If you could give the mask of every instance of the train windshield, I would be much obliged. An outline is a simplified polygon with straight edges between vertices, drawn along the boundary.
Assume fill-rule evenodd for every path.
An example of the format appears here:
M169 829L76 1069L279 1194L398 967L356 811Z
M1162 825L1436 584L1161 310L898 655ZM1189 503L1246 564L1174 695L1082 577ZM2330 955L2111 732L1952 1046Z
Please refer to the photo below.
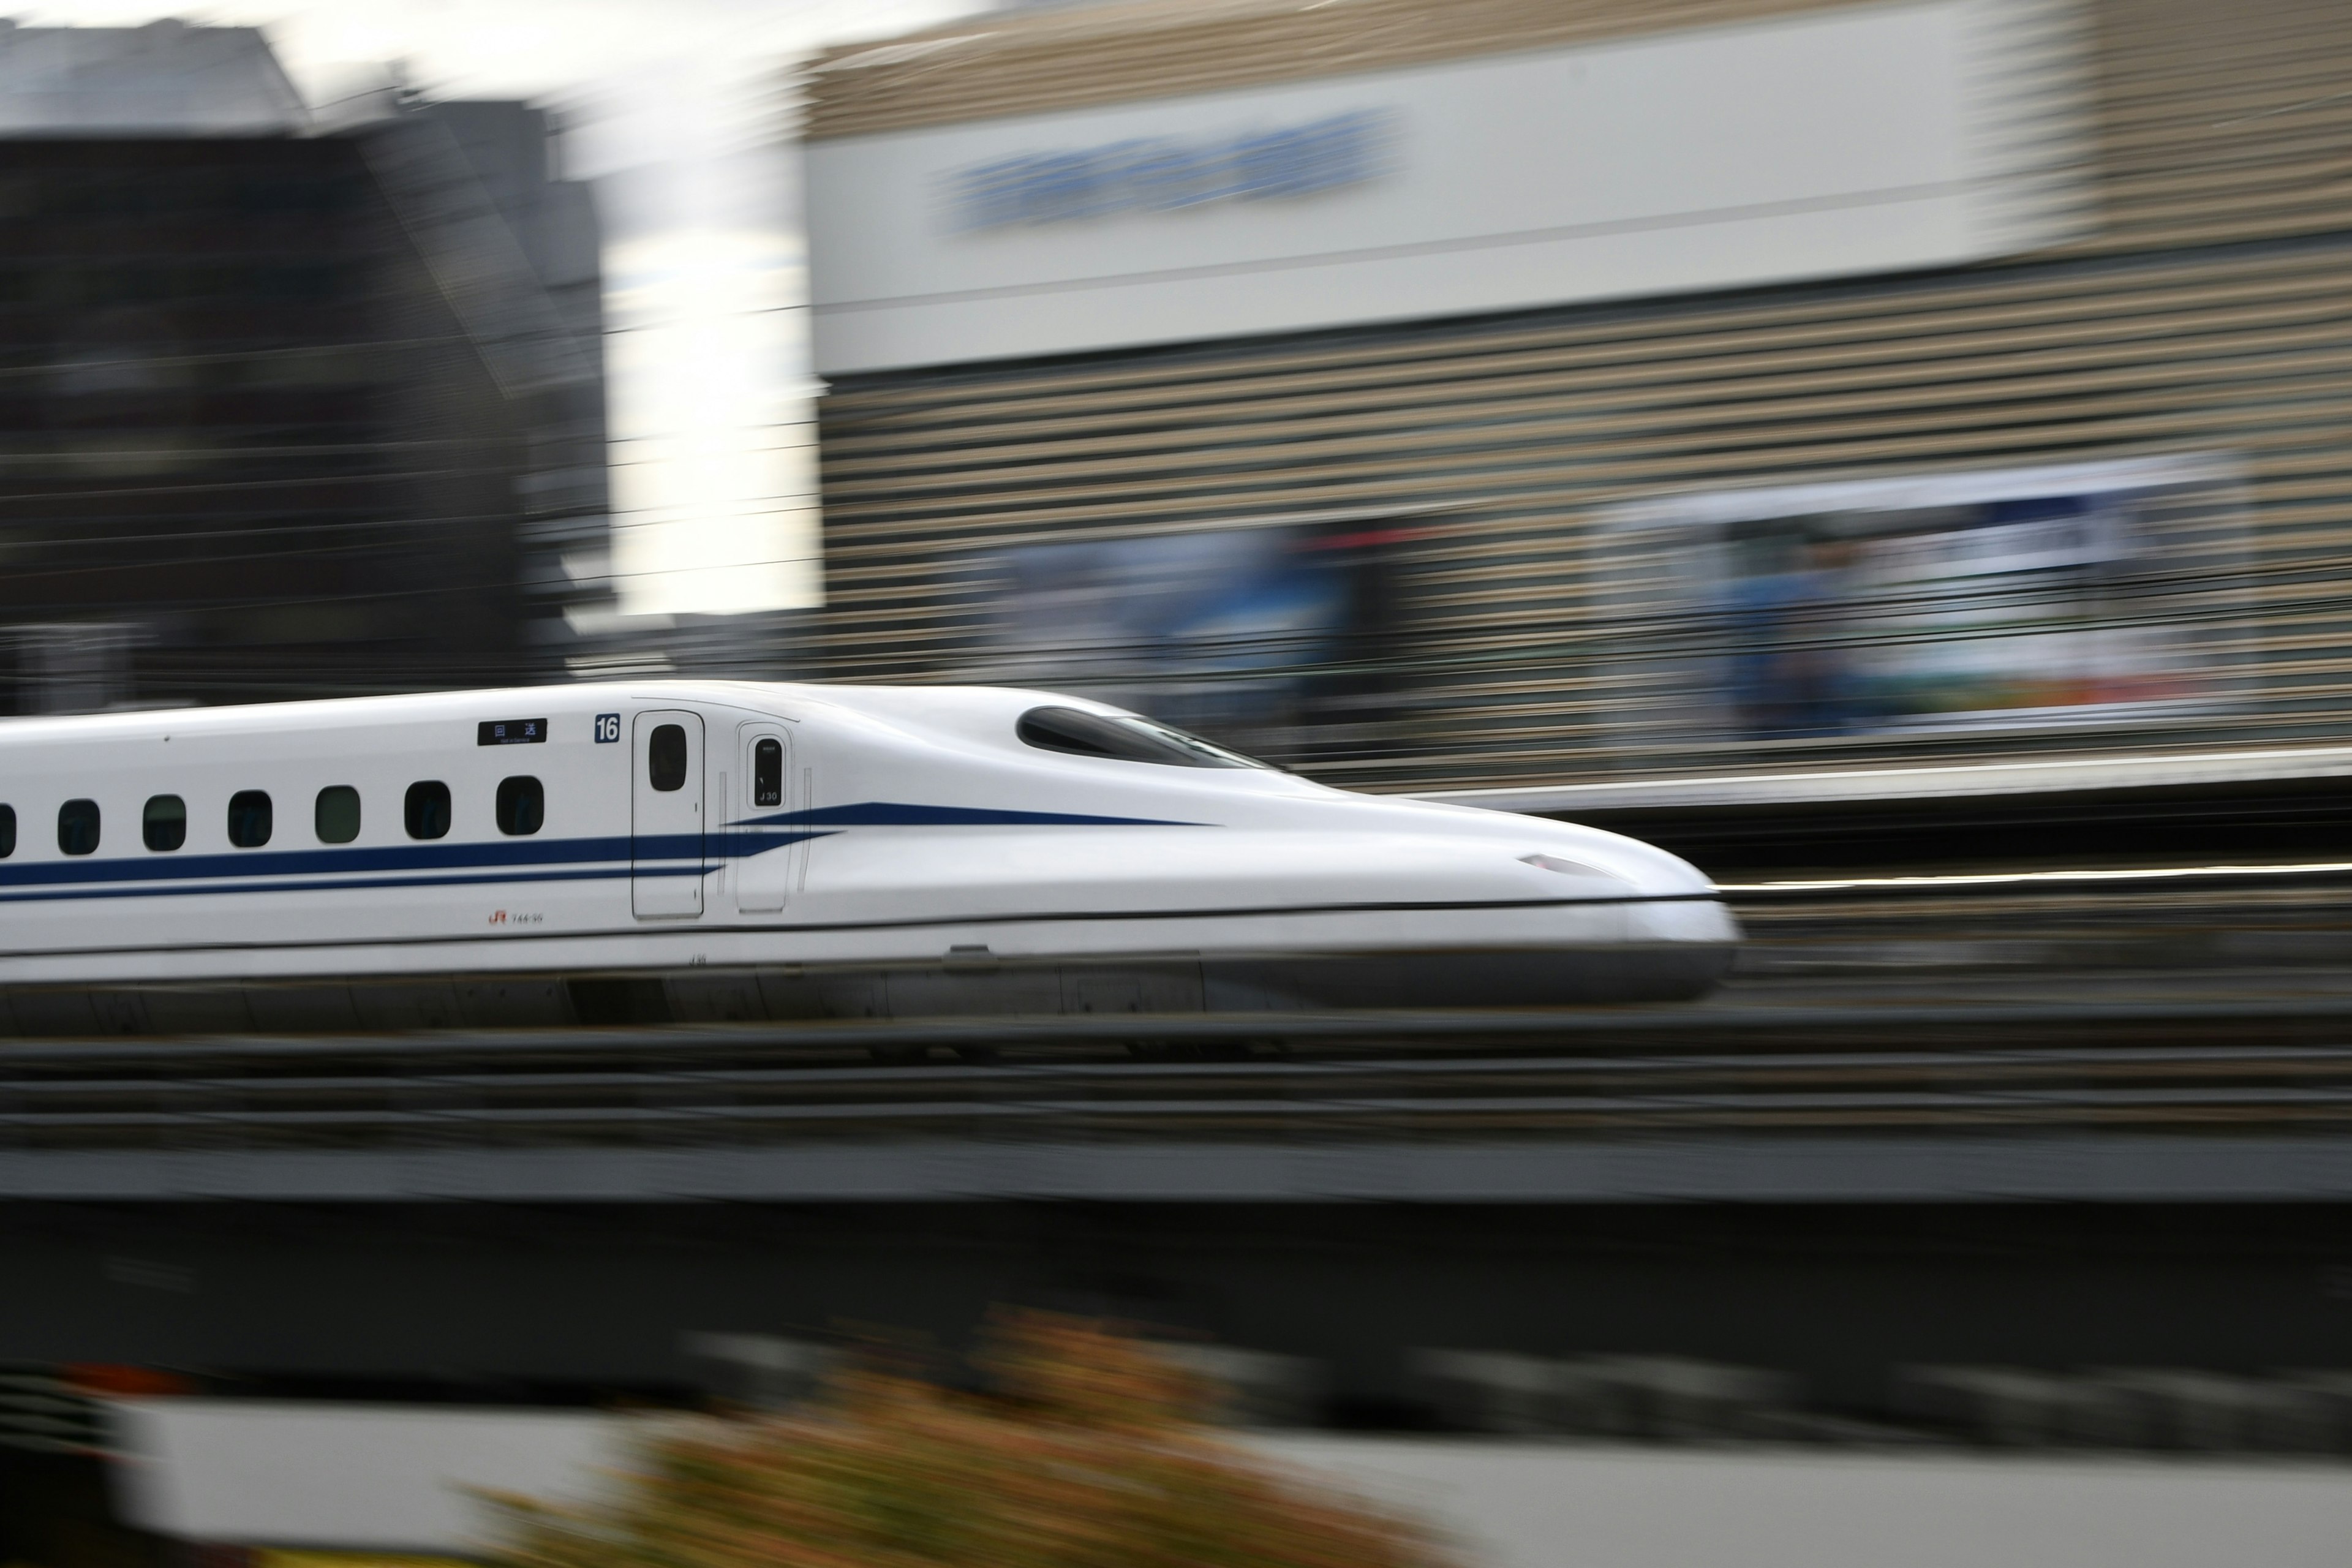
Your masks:
M1042 707L1029 710L1019 720L1016 733L1024 743L1045 750L1072 754L1188 767L1275 770L1269 765L1169 725L1134 715L1105 715L1066 707Z

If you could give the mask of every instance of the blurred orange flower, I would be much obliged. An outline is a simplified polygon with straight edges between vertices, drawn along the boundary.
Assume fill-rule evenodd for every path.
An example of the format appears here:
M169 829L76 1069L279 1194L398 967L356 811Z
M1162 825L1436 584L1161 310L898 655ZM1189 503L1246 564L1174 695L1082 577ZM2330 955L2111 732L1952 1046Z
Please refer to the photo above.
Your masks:
M1427 1527L1279 1468L1201 1423L1210 1390L1142 1344L1088 1320L1028 1312L998 1319L976 1363L996 1384L989 1395L964 1394L870 1363L836 1379L820 1402L786 1415L686 1421L648 1441L642 1466L605 1506L575 1509L500 1499L510 1530L494 1568L1450 1568L1451 1558Z

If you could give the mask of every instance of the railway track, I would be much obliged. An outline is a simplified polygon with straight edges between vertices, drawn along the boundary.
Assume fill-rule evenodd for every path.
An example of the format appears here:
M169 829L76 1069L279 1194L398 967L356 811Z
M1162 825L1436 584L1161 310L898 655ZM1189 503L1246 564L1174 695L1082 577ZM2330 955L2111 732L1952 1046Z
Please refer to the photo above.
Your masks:
M652 1145L936 1136L1028 1139L1607 1136L1712 1130L1882 1132L1953 1128L2305 1130L2352 1122L2352 880L2260 875L2226 909L2176 884L1862 887L1742 896L1751 942L1739 981L1704 1005L1549 1013L1108 1016L298 1035L24 1040L0 1043L0 1149L335 1147L446 1143Z
M1277 1036L1264 1019L1193 1017L377 1037L36 1043L0 1048L0 1145L23 1148L335 1144L417 1141L662 1142L939 1134L1024 1137L1592 1134L1704 1129L1872 1130L1949 1127L2305 1127L2352 1121L2352 997L2287 1002L1723 1007L1699 1021L1670 1017L1300 1018Z

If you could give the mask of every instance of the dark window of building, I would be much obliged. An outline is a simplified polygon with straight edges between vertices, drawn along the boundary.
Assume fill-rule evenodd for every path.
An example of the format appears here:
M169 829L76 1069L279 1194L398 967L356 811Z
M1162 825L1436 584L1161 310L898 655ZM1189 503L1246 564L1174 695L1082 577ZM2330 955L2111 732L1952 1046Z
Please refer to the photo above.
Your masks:
M437 839L448 834L452 820L451 795L447 784L436 781L424 781L409 785L404 800L404 814L405 829L410 837L419 839Z
M170 851L178 849L185 843L187 817L184 799L174 795L160 795L148 799L142 812L142 839L150 851Z
M496 820L500 832L511 836L525 836L539 832L544 818L544 795L541 780L530 776L512 776L500 782L496 795Z
M362 821L362 805L359 792L352 786L328 786L319 791L314 806L314 822L316 836L321 843L342 844L351 842L358 837Z
M520 502L530 464L588 465L604 444L601 351L593 345L562 391L535 401L506 398L477 356L354 350L381 337L383 321L447 309L356 138L172 135L129 141L79 134L10 142L1 200L14 241L0 258L0 332L11 363L41 366L3 387L11 431L37 427L71 449L207 450L205 486L150 486L134 536L87 523L89 476L62 487L73 497L11 523L12 572L0 580L0 618L58 625L78 709L136 700L255 700L307 695L319 687L423 689L456 664L494 686L520 681L532 668L512 637L532 577L553 562ZM598 240L583 187L551 184L539 117L522 112L467 121L467 105L432 104L418 117L465 124L457 139L513 185L520 213L561 212L565 222L532 226L593 302ZM478 437L450 456L446 482L417 491L390 530L349 487L290 510L271 510L286 478L283 450L408 451L447 420ZM271 521L240 542L234 594L186 566L188 538L217 526L220 511ZM179 79L232 39L191 34L156 44L152 79ZM0 711L37 707L52 698L30 658L0 661ZM583 518L602 511L602 479L562 503ZM352 570L350 529L372 530L365 569ZM444 237L473 261L483 237L468 229ZM238 46L216 72L225 81L246 63ZM262 445L223 437L230 429L268 431ZM512 248L500 224L488 239Z
M60 805L58 820L58 841L60 852L70 857L92 854L99 847L100 836L100 812L96 802L87 799L74 799Z
M238 792L232 796L227 808L227 828L230 844L241 848L262 847L268 842L272 835L273 816L271 798L265 791L248 790Z
M1065 707L1042 707L1029 710L1019 721L1016 732L1023 742L1043 750L1084 756L1202 768L1266 768L1263 763L1182 731L1135 715L1104 715Z
M688 746L685 728L677 724L663 724L655 728L650 737L648 748L649 781L653 789L659 792L674 792L682 788L686 781L688 763Z
M782 799L782 746L777 739L761 739L755 743L753 762L754 806L781 806Z
M12 805L0 805L0 859L12 856L16 847L17 827L16 815Z

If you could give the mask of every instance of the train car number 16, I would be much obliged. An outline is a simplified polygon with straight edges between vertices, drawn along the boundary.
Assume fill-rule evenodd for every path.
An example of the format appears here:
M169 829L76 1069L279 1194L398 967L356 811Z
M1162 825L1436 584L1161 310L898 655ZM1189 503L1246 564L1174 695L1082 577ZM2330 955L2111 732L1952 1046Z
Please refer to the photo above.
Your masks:
M617 713L598 714L594 720L593 733L595 743L617 743L621 737L621 715Z

